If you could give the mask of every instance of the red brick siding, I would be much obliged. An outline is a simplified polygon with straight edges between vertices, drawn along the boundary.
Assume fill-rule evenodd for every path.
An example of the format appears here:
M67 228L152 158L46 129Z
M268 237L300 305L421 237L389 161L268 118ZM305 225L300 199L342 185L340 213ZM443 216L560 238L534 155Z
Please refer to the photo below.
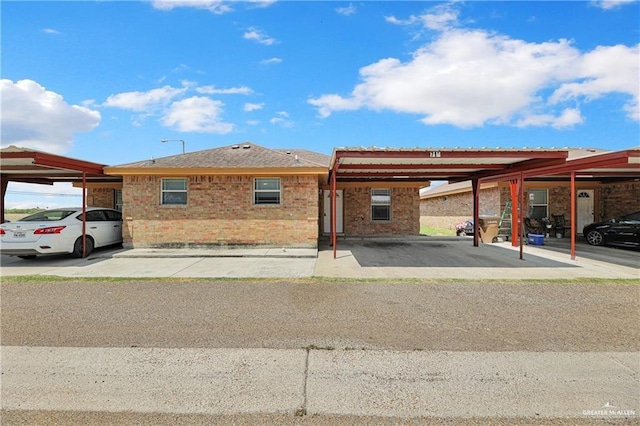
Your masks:
M415 235L419 234L420 223L419 192L417 188L391 188L391 221L372 221L371 216L371 188L366 187L344 188L344 231L346 236L356 236Z
M188 176L188 206L160 206L161 177L125 176L123 191L123 212L125 219L125 244L138 247L151 246L256 245L302 247L316 247L318 234L318 178L314 176L291 176L281 177L281 205L253 205L253 176Z
M602 220L606 220L626 214L640 211L640 182L631 182L619 184L603 186L596 194L600 193L600 217L595 218L597 221Z
M87 188L87 207L93 207L114 208L115 202L115 196L114 189L110 188Z
M455 224L473 218L473 199L472 192L466 192L464 193L454 194L420 200L420 220L421 226L427 226L448 229L453 229ZM479 199L480 215L501 215L504 205L501 205L501 192L500 188L489 188L481 190ZM508 187L505 193L509 194Z

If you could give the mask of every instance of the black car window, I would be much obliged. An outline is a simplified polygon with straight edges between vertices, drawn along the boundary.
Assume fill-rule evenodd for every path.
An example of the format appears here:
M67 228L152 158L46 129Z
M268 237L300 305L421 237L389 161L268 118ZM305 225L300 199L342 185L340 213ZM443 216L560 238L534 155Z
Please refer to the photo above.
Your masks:
M106 220L102 210L93 210L91 211L87 211L86 214L86 221L89 222L104 221ZM81 221L82 221L82 214L79 214L76 218Z
M72 210L48 210L46 211L42 211L20 219L20 221L32 221L36 222L53 221L58 221L63 219L76 212Z
M108 221L118 221L122 220L122 215L120 212L112 210L104 210L104 213Z
M619 221L628 222L639 222L640 220L640 212L636 212L636 213L629 214L621 217L620 216Z

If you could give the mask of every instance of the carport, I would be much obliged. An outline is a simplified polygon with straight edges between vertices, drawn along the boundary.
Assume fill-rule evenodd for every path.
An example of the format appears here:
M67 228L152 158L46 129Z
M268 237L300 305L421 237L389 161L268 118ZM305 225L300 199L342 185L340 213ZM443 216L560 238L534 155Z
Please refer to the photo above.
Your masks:
M422 182L426 184L431 180L446 180L450 182L471 181L473 193L473 218L476 225L479 220L479 190L481 182L497 179L510 181L512 213L513 223L518 225L512 227L512 241L515 246L523 226L522 219L518 213L518 204L524 205L524 179L526 174L544 168L560 167L566 163L568 153L567 149L448 149L420 148L406 149L374 148L335 148L330 162L329 181L331 190L330 203L330 236L334 258L336 258L337 242L336 218L337 220L336 197L338 184L344 182L361 182L365 183L384 182ZM473 239L473 245L477 247L479 243L477 231ZM524 257L520 238L520 258Z
M83 232L83 238L85 237L86 227L86 186L88 181L97 182L108 182L119 181L117 178L103 174L104 165L42 152L30 149L13 146L0 149L0 184L2 195L0 199L0 221L4 223L5 197L9 182L18 182L51 185L57 182L77 182L82 184Z
M550 177L570 180L571 200L570 224L571 228L571 259L575 259L577 229L576 228L576 179L604 182L621 182L640 179L640 146L629 149L615 152L599 153L569 160L564 164L542 166L524 173L524 178L544 179ZM504 176L497 176L487 180L504 179Z

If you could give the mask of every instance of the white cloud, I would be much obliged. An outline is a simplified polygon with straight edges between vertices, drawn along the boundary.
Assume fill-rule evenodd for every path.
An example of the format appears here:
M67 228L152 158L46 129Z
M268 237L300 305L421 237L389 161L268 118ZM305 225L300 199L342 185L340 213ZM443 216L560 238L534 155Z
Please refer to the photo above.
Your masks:
M269 120L270 123L274 125L278 125L285 128L290 128L294 126L294 123L281 117L274 117Z
M215 88L214 86L204 86L196 88L196 92L203 94L233 94L248 95L254 92L253 90L245 86L222 89Z
M137 91L131 92L125 92L109 96L102 106L114 107L137 112L148 112L157 108L168 104L174 98L183 94L187 89L186 87L180 88L176 88L168 86L144 92Z
M154 0L150 3L157 9L164 10L171 10L180 7L189 7L207 10L215 14L223 14L234 10L224 1L220 0Z
M407 19L403 20L399 19L394 16L386 16L385 19L386 22L396 25L412 25L421 20L417 17L418 16L412 15Z
M224 104L220 101L215 100L205 97L192 97L172 103L169 109L162 119L163 124L178 131L185 132L213 133L224 134L231 132L234 128L233 124L223 122L221 118Z
M537 127L550 126L559 129L566 129L585 122L578 109L574 109L566 108L559 117L552 114L538 114L540 115L533 114L525 116L514 124L518 127L527 127L532 126Z
M325 94L307 101L317 107L320 117L327 117L333 112L365 108L423 115L422 122L429 125L448 124L466 128L491 124L569 126L583 122L579 110L567 109L559 118L545 112L549 107L548 102L554 105L581 96L593 98L614 91L628 94L633 98L625 107L630 116L637 118L638 92L638 49L623 46L601 47L583 55L566 40L532 43L479 30L447 29L435 40L417 50L409 61L403 62L395 58L387 58L362 68L360 72L361 81L348 96ZM546 90L554 87L558 89L550 99L545 99ZM544 111L530 117L529 110Z
M2 147L13 145L56 153L63 153L71 149L74 133L91 131L100 124L101 117L100 113L85 107L66 103L61 95L47 90L35 81L29 80L22 80L15 83L7 79L0 80L1 116L0 120L1 126L0 138Z
M261 110L264 106L264 103L245 103L244 106L244 111L249 112L257 110Z
M339 7L334 10L338 13L345 16L349 16L354 14L357 13L357 8L352 4L348 5L350 6L344 7Z
M269 65L270 64L278 64L283 62L284 61L280 58L275 57L267 59L261 61L261 64Z
M277 114L283 117L289 118L288 117L290 116L288 112L284 111L280 111L278 112L277 113Z
M251 27L244 33L243 37L248 40L254 41L266 45L272 45L278 42L276 39L269 36L261 30L253 27Z
M41 31L47 34L51 34L55 35L62 34L57 30L49 28L45 28Z
M255 126L260 124L261 122L258 120L247 120L246 122L248 125Z
M607 10L618 8L622 6L627 5L633 3L638 0L595 0L590 3L595 6Z
M550 102L556 103L580 97L584 97L589 100L598 98L609 93L620 93L629 95L631 99L623 107L631 119L640 120L639 100L640 94L640 44L633 47L618 45L614 46L600 46L588 53L582 55L577 65L576 80L562 84L550 97Z

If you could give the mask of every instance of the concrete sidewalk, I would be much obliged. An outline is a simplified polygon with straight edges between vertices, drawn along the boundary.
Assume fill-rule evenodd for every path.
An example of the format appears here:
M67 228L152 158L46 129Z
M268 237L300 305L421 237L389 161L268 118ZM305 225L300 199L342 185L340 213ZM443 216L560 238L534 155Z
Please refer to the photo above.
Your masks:
M637 418L640 354L632 353L430 352L243 349L89 348L41 347L2 347L2 409L37 410L226 414L270 413L373 416L405 418L433 417L454 418L458 417L599 418Z

